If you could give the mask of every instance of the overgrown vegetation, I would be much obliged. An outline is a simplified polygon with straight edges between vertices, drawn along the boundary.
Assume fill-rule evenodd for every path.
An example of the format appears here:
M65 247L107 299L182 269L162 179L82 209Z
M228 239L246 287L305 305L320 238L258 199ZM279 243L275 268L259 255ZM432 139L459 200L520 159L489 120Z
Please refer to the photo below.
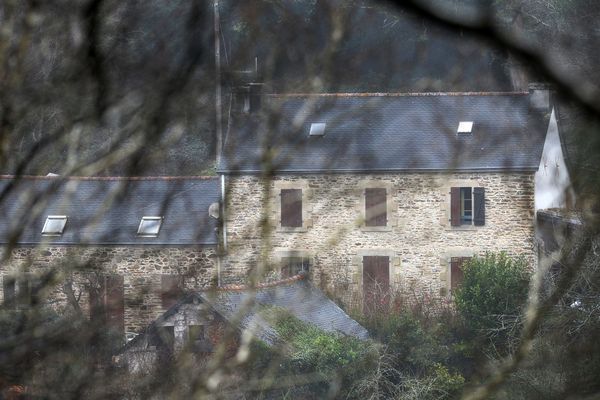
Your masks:
M496 349L502 353L508 352L511 339L517 336L519 329L522 311L527 299L530 279L530 272L526 260L522 258L511 258L505 253L486 253L485 256L473 258L463 266L464 280L462 284L454 293L454 302L468 329L479 339L489 339Z
M490 360L511 348L510 343L518 338L522 311L527 299L530 269L524 259L489 253L481 257L474 257L464 268L464 281L451 300L432 296L398 293L393 294L390 301L379 305L375 311L366 315L359 313L355 316L370 332L371 340L367 342L326 332L299 320L280 309L268 309L267 315L272 320L283 347L277 356L273 349L263 349L263 357L254 361L253 371L257 365L264 373L272 363L264 360L281 357L271 383L288 376L309 377L304 383L280 392L291 398L320 398L336 392L338 398L365 399L457 399L466 386L478 383L479 373Z

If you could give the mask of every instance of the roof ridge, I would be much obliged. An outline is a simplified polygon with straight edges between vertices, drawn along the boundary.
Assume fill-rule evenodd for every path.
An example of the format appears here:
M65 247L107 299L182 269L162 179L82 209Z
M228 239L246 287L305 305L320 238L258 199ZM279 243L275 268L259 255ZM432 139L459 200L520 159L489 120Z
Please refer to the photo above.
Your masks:
M258 283L255 285L238 284L240 285L233 284L221 286L214 288L208 289L208 290L227 291L241 291L251 289L258 289L277 286L293 283L297 281L303 280L306 278L306 274L299 274L286 278L274 281Z
M187 180L205 180L218 179L218 176L205 176L201 175L195 176L122 176L70 176L52 175L48 176L38 175L0 175L0 179L13 179L36 180L55 180L59 179L68 180L95 181L140 181L151 180L164 181Z
M266 94L266 96L273 97L426 97L449 96L507 96L528 95L529 91L492 91L488 92L367 92L363 93L359 92L355 93L350 92L328 93L272 93Z

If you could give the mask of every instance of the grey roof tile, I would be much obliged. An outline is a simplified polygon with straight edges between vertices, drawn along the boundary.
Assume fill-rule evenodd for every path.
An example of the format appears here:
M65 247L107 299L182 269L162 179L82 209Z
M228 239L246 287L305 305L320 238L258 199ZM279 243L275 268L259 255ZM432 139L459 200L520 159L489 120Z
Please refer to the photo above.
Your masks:
M529 96L525 93L485 94L402 95L286 96L266 96L263 102L263 112L255 114L234 114L227 135L218 171L225 173L255 173L261 170L262 151L266 146L273 152L275 171L284 173L349 172L368 172L405 170L536 170L541 156L549 112L532 110L529 105ZM315 122L327 122L326 134L321 137L309 136L310 125ZM459 121L474 121L472 135L456 135ZM266 118L266 110L272 111L270 117Z
M217 312L230 321L240 317L240 329L251 329L256 337L270 344L276 341L277 335L273 327L260 314L261 308L265 306L274 306L282 308L300 320L312 324L325 331L337 333L362 339L368 339L368 333L366 329L348 315L322 292L306 279L258 289L254 292L245 290L208 292L201 292L202 299L210 304Z
M76 178L63 180L59 178L29 177L17 181L6 177L0 180L0 193L7 193L0 200L0 243L11 242L11 235L16 232L21 233L14 239L21 244L34 244L46 241L50 243L66 245L74 244L151 245L215 245L217 241L217 220L208 214L209 205L219 201L219 182L217 178ZM158 237L138 237L137 232L142 216L165 216ZM68 219L63 234L59 236L42 236L41 232L47 215L66 215Z

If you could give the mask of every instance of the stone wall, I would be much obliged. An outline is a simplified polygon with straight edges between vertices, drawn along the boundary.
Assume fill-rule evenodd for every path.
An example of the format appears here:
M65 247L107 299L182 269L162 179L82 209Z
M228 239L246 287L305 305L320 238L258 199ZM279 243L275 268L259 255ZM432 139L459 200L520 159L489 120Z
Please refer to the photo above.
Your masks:
M310 257L312 263L310 276L316 284L334 293L347 303L360 297L362 289L362 256L381 255L390 257L390 281L395 287L419 293L446 295L449 287L450 258L481 254L487 251L506 251L512 255L524 255L535 268L534 245L534 175L526 173L480 173L458 174L413 173L405 174L358 175L353 174L285 176L275 177L266 187L256 176L227 176L228 202L225 209L227 232L227 256L224 261L223 281L240 281L252 270L260 270L262 275L277 276L281 257L297 255ZM485 187L486 222L484 226L450 227L450 188L457 186ZM303 188L303 227L288 229L280 226L279 192L283 188ZM387 227L364 227L364 188L387 188ZM265 212L269 217L269 230L261 232L261 217Z
M98 247L36 246L22 246L13 250L8 260L2 266L1 272L2 278L26 273L33 277L40 276L44 271L55 270L58 274L53 292L44 296L53 307L62 312L66 306L66 293L63 287L64 280L73 272L73 292L84 312L89 313L89 288L99 276L118 275L123 276L124 296L124 321L125 331L129 337L143 329L165 311L162 306L161 293L161 275L176 275L182 277L186 289L204 288L216 284L216 251L214 247L155 247L145 246L135 247L113 246ZM2 293L4 285L0 285Z

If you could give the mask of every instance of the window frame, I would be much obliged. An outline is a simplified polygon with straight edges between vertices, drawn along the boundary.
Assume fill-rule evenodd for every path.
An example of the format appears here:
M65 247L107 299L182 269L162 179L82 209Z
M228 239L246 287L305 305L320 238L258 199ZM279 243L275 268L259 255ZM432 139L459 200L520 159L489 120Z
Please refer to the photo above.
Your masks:
M366 228L384 227L388 227L388 189L380 187L370 187L364 189L364 198L365 208L364 212L365 216L365 221L364 223ZM373 211L373 208L379 208L382 203L385 209L383 213L377 214ZM371 208L369 206L373 201L380 200L382 190L384 198L383 201L376 204L371 204Z
M282 255L279 259L279 267L280 275L282 279L290 278L301 274L304 275L308 275L312 268L312 261L311 257L305 254L300 253L296 254L290 253L291 254ZM285 261L289 262L294 259L300 260L301 268L299 272L295 273L291 273L284 275L284 267L290 266Z
M303 228L303 190L298 188L282 188L279 193L280 199L280 219L279 223L282 228L292 229ZM300 208L290 210L294 205ZM287 199L287 204L284 204ZM297 220L299 216L299 221Z
M273 194L271 197L272 204L270 215L270 219L272 220L277 232L292 233L307 232L313 223L311 216L312 212L312 206L310 202L313 191L309 186L308 181L303 179L299 179L291 181L275 180L273 184ZM301 206L302 226L294 227L282 226L281 215L282 212L281 191L288 189L298 189L302 191L301 202Z
M449 227L453 230L472 230L477 229L486 225L486 216L485 197L486 199L485 187L474 182L461 182L458 184L454 184L449 187L447 204L449 205L447 219ZM470 205L470 217L465 217L466 205L467 200ZM464 194L470 191L470 195L467 199Z
M462 277L461 282L456 284L453 288L452 273L452 264L456 262L460 263L457 268L458 268L462 271L463 266L473 258L472 254L468 256L466 255L459 256L453 256L449 257L448 266L448 282L447 289L450 297L456 289L464 280L464 272Z
M140 223L138 227L137 234L138 237L144 237L155 238L159 236L164 220L164 216L142 216ZM158 226L157 230L156 228L156 233L144 233L142 230L144 223L148 221L159 221Z
M393 183L387 180L373 179L366 179L358 182L356 194L361 199L357 204L357 218L358 222L357 225L360 230L364 232L390 232L398 224L397 211L394 198L394 193L396 193L396 189ZM367 189L385 189L386 193L385 203L386 211L386 225L376 225L378 226L367 225Z
M68 216L64 215L48 215L45 221L41 232L42 236L47 237L58 237L63 235L66 225L68 221ZM62 219L62 224L60 228L61 229L49 231L49 224L53 221L58 221Z
M37 292L38 288L36 287L39 283L33 275L28 273L22 273L15 275L7 274L2 276L3 294L3 305L10 310L24 310L30 308L36 301ZM7 292L11 292L11 296L7 298Z

